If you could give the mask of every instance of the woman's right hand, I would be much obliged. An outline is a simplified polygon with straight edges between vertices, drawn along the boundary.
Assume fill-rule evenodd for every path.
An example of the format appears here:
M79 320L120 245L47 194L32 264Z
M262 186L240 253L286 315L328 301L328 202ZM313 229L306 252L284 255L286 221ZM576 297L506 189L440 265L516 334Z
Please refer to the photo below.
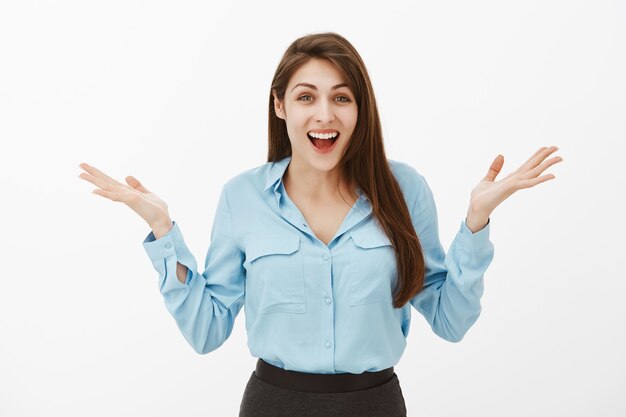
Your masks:
M167 226L171 225L167 204L163 200L143 186L137 179L132 176L127 176L125 179L128 185L119 182L105 174L101 171L85 163L82 163L78 166L86 171L80 174L79 177L94 184L100 188L92 192L114 201L118 201L124 203L144 219L153 230L157 227Z

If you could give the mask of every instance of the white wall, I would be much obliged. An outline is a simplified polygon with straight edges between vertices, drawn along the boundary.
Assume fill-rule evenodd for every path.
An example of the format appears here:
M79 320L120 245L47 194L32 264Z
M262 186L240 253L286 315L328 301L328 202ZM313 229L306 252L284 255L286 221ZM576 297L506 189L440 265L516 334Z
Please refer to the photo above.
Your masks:
M410 163L428 179L437 200L442 241L447 249L466 213L469 194L499 152L506 157L501 178L518 167L540 146L557 145L563 161L547 171L557 178L515 194L496 209L491 219L495 258L486 274L482 316L459 345L437 338L415 310L406 352L396 368L411 416L626 416L623 394L626 387L626 276L620 262L624 260L626 115L626 3L619 1L556 1L330 2L173 2L128 0L101 2L69 1L9 1L0 3L0 156L2 288L0 292L0 416L236 416L244 387L256 361L247 351L243 312L230 339L218 351L199 356L186 343L161 301L155 273L141 245L150 227L126 206L90 193L96 187L78 178L80 162L88 162L120 180L133 174L167 202L199 264L203 263L220 186L231 176L265 162L267 142L267 107L271 77L286 47L300 35L324 31L340 32L360 51L372 79L382 118L388 157Z

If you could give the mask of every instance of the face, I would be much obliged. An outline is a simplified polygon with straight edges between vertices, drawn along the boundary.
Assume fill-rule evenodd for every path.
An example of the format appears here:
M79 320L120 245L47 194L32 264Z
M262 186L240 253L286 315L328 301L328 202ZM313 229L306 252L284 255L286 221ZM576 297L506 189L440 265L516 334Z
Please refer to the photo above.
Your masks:
M358 111L355 98L338 69L329 60L313 58L295 72L289 82L282 102L274 95L274 105L277 116L285 120L292 151L291 163L301 167L305 166L320 171L329 171L335 168L343 155L356 125ZM334 138L324 138L333 133L338 135ZM314 138L311 134L319 137Z

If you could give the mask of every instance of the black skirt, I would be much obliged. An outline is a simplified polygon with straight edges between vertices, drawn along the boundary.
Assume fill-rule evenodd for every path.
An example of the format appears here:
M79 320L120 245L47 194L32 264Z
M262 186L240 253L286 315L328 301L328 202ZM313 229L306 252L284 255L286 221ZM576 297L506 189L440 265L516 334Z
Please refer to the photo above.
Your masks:
M284 370L259 359L256 368L252 373L245 388L240 408L239 417L387 417L407 417L407 412L404 398L397 376L392 367L378 372L365 372L361 374L313 374Z

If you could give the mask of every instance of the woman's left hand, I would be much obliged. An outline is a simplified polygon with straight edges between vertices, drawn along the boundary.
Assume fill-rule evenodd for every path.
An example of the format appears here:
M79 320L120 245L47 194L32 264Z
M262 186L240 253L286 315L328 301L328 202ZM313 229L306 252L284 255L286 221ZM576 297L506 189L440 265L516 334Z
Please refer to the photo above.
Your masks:
M501 154L495 158L490 167L487 174L471 192L470 203L466 223L469 229L473 232L480 230L486 225L491 214L496 207L515 192L521 189L529 188L541 183L555 178L554 174L539 175L552 165L563 160L560 156L545 160L549 155L559 149L555 145L548 148L542 147L514 172L496 182L495 178L500 172L504 163L504 158Z

